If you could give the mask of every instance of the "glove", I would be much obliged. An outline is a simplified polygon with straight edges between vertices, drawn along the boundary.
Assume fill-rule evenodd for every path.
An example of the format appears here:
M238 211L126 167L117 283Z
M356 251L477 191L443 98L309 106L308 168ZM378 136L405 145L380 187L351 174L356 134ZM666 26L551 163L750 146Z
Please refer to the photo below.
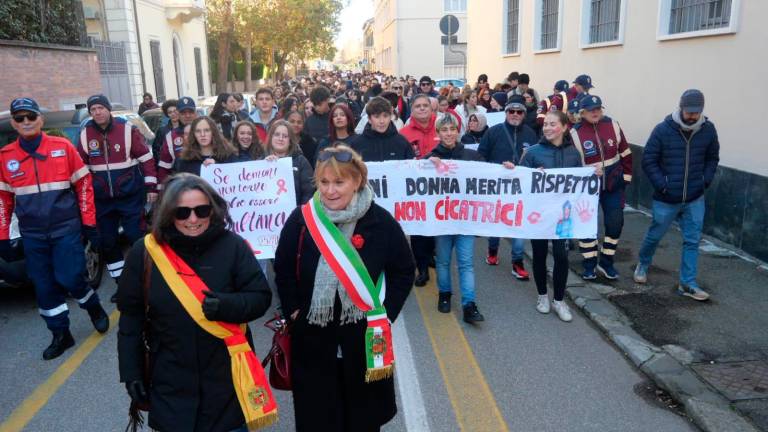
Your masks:
M9 262L13 260L13 254L14 256L13 250L10 243L10 240L6 239L7 240L0 240L0 256L4 261Z
M134 403L146 403L148 398L146 390L142 381L138 380L136 381L130 381L125 384L127 392Z
M101 239L100 235L96 226L83 225L82 230L84 238L89 241L94 249L99 250L101 246Z
M206 296L203 302L202 307L203 312L206 318L210 321L218 321L217 317L220 309L221 304L221 300L216 293L207 290L202 292Z

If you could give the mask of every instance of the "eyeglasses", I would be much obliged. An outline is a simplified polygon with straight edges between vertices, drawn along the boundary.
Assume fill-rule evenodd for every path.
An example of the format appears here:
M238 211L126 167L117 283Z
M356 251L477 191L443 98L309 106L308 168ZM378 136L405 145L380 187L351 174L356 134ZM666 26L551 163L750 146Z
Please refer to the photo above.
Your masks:
M512 109L505 111L509 114L512 114L521 115L525 114L525 111L523 110L517 110Z
M318 162L324 162L332 158L333 158L337 161L342 163L346 163L350 162L353 158L353 154L347 151L332 151L324 150L318 154Z
M209 205L201 205L193 208L187 207L177 207L175 211L175 218L178 220L184 220L188 219L193 211L198 218L205 218L209 217L212 211L212 205L208 204Z
M18 123L22 123L23 122L25 118L32 122L37 121L35 120L39 117L37 113L26 113L28 114L14 115L13 117L14 121Z

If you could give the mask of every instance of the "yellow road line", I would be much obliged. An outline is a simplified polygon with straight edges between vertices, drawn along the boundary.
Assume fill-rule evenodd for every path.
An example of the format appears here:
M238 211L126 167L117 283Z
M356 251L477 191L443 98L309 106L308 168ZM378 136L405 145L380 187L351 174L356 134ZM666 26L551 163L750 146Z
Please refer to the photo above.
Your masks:
M65 362L61 364L47 380L36 388L30 396L22 402L0 426L0 432L17 432L22 430L46 404L49 400L79 367L97 346L104 340L106 336L94 331L72 354ZM116 309L109 317L111 325L116 325L119 313Z
M437 289L433 281L426 286L413 288L447 391L461 431L508 432L508 427L502 416L495 399L487 383L461 327L454 314L444 314L437 311ZM456 295L451 306L461 308ZM435 280L433 271L430 281Z

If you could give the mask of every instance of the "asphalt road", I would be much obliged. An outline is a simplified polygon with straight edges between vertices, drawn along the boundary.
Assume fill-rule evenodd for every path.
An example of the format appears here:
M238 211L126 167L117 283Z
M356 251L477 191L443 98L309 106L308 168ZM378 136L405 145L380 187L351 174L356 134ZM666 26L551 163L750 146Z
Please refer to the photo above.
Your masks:
M395 328L399 415L383 431L441 431L694 431L690 421L655 402L655 398L635 389L648 386L645 378L573 307L574 322L562 323L554 314L541 315L534 309L536 294L533 282L516 282L509 273L509 263L493 268L483 263L485 239L476 240L477 302L487 321L472 327L461 321L457 286L451 314L437 314L434 276L429 286L414 289ZM118 380L116 350L116 328L104 336L95 335L86 314L70 301L70 314L77 345L60 358L46 363L39 357L51 338L38 314L33 293L13 291L0 294L0 432L21 431L59 431L64 432L123 431L127 422L128 397ZM280 409L280 422L266 431L293 431L290 393L275 391ZM262 327L263 319L250 324L256 335L257 355L263 355L268 349L270 334ZM106 300L116 287L106 278L99 292ZM508 257L508 244L503 244L501 253Z

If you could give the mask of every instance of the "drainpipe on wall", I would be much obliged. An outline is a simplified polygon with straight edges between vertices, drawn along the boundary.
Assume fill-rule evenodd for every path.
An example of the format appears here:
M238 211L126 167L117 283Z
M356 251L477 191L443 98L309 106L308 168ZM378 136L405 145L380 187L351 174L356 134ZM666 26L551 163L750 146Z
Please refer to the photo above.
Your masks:
M140 58L141 79L142 83L142 94L147 92L146 85L145 71L144 67L140 35L138 21L137 4L137 0L132 1L133 4L134 20L137 42L139 58Z

